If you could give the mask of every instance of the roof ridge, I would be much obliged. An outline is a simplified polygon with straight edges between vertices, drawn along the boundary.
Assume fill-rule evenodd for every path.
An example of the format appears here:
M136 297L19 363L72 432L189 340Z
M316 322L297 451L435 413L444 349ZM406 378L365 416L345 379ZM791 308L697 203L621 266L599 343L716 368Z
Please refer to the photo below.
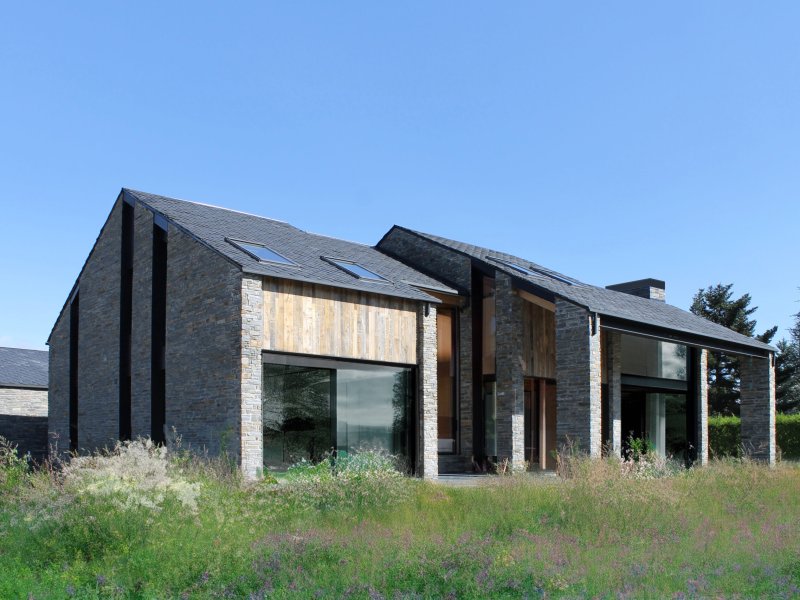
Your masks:
M135 195L138 194L145 194L152 196L174 201L213 208L230 212L244 215L287 225L294 227L287 221L276 219L253 213L229 208L213 204L169 196L165 196L160 194L156 194L140 190L136 190L129 188L123 188L124 191L127 191Z
M601 287L590 283L585 282L576 278L519 255L513 254L503 250L498 250L461 241L446 237L414 230L398 226L399 227L417 235L424 236L432 241L444 240L482 250L486 253L486 258L491 259L509 260L496 256L498 254L508 256L520 261L533 265L533 270L542 270L544 275L555 275L569 280L582 286Z
M0 350L20 350L24 351L37 352L48 353L48 350L43 350L31 348L26 348L15 346L0 346Z
M374 248L374 246L366 243L354 241L334 236L327 235L300 229L300 230L309 235L320 237L357 245L369 248Z

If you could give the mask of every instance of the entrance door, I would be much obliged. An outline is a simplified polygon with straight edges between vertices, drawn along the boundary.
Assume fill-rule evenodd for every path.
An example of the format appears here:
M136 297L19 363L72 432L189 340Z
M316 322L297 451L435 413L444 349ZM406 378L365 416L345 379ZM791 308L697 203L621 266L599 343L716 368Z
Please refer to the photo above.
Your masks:
M531 470L537 467L541 468L540 461L540 416L541 412L539 395L535 393L536 381L530 378L526 378L524 384L524 417L525 459L528 463Z
M531 470L538 469L555 469L555 464L554 452L556 448L556 387L554 381L538 378L526 378L524 386L524 419L525 459L528 463Z

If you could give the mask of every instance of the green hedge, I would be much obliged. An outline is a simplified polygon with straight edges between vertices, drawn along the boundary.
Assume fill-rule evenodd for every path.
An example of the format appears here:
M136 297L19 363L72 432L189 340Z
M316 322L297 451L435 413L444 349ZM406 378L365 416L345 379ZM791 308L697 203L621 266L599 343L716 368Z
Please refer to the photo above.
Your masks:
M740 418L732 416L714 416L709 418L709 443L712 456L739 456L741 452ZM777 444L780 449L782 458L795 460L800 458L800 414L777 414L776 419L776 432Z
M740 418L735 416L711 416L708 420L708 430L710 453L711 457L734 456L739 456L741 452Z

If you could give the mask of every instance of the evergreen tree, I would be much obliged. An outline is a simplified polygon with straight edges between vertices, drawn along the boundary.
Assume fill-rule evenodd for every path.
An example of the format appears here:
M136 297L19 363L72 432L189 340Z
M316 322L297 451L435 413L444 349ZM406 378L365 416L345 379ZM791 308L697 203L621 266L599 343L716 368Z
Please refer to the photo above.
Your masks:
M795 323L790 332L789 340L782 340L777 344L778 352L776 356L776 407L781 412L797 412L800 408L800 313L796 313L795 318Z
M765 343L769 343L777 331L777 326L769 329L759 335L755 335L756 320L750 317L758 308L749 306L753 298L747 293L734 300L732 290L733 284L719 284L698 291L694 297L690 309L692 313L729 328L749 337L753 337ZM713 414L739 414L740 385L740 375L739 358L720 352L710 352L708 360L709 408Z

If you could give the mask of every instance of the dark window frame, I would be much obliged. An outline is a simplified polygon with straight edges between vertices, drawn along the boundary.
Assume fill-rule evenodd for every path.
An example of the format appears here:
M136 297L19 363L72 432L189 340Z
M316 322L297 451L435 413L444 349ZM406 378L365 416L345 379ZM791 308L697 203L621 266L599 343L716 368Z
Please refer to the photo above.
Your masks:
M120 301L119 346L119 388L118 392L119 412L119 440L130 440L132 436L132 326L133 312L132 308L133 298L134 211L134 206L126 202L122 202L121 248L120 253Z
M166 439L164 428L166 424L166 342L168 231L161 226L159 222L154 219L153 226L152 247L151 304L152 310L151 327L151 439L157 443L165 443Z
M79 302L80 292L77 290L70 305L69 324L70 328L69 349L69 443L69 450L76 453L79 448L79 417L78 413L79 407L79 389L78 385L79 367L79 329L80 313Z

